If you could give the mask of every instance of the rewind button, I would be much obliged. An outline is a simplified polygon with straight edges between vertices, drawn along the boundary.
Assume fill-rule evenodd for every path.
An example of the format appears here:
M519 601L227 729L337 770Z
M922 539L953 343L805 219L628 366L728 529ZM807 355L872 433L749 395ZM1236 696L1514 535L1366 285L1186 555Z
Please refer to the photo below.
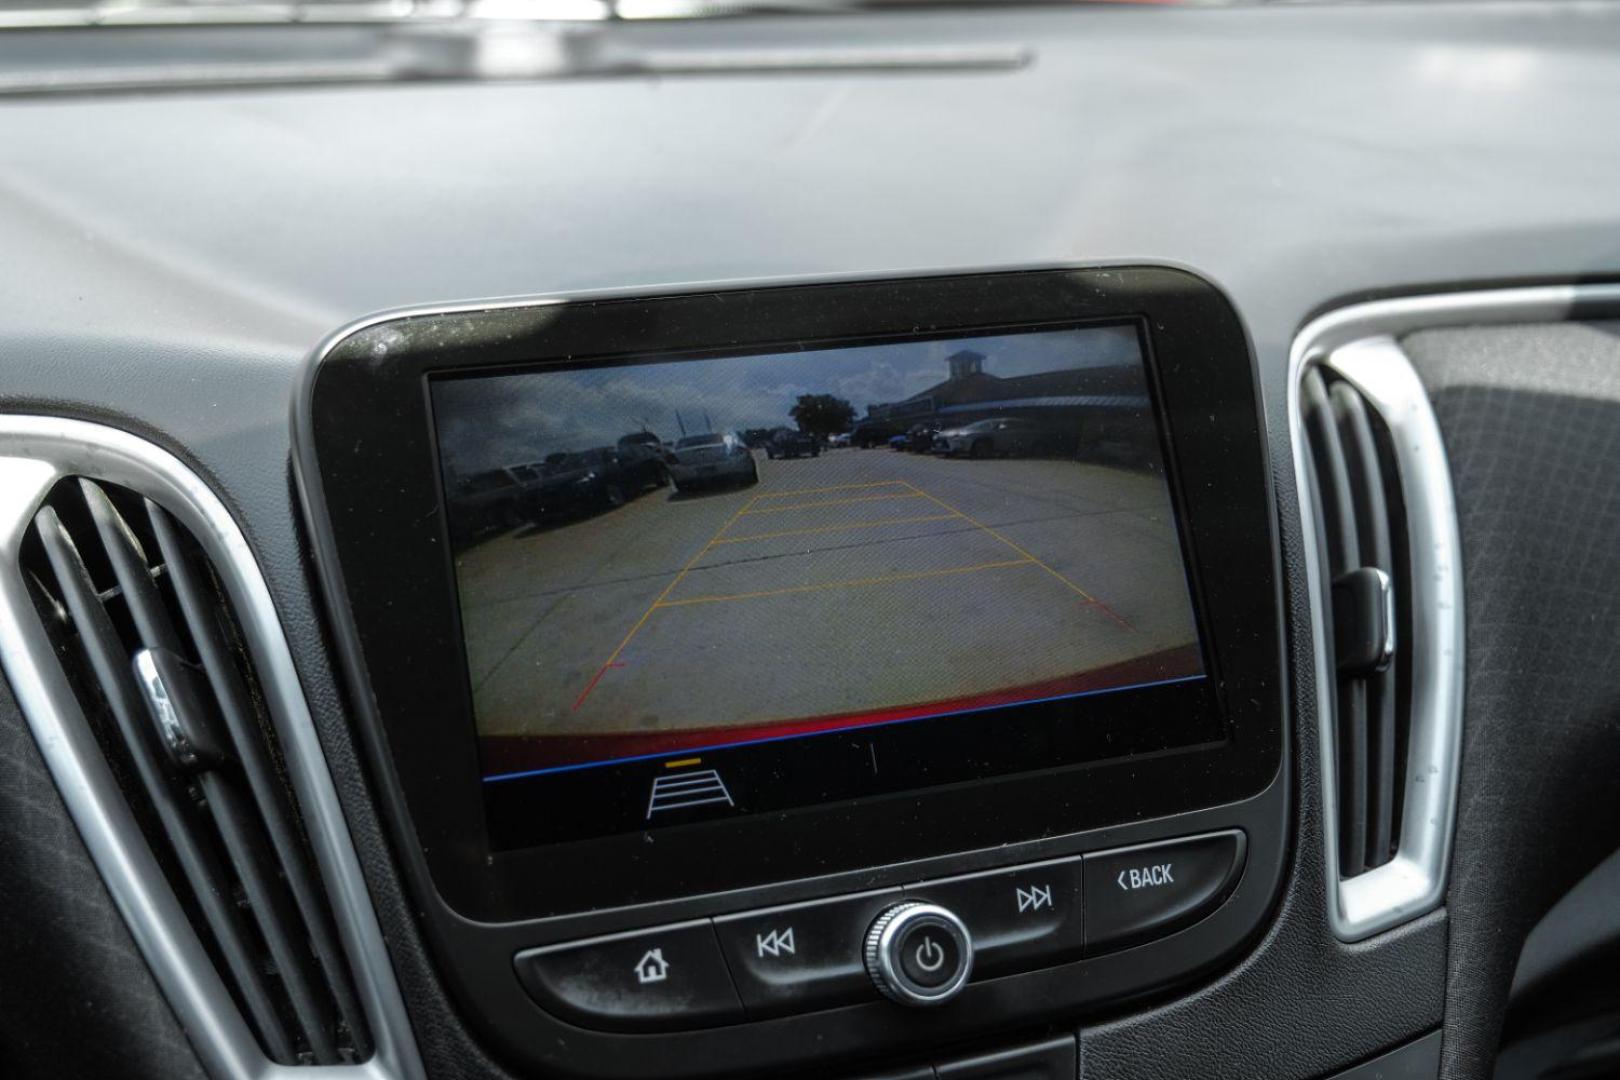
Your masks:
M898 888L873 893L716 917L713 923L741 999L749 1016L768 1016L873 999L878 996L862 962L862 945L868 925L876 915L901 897Z

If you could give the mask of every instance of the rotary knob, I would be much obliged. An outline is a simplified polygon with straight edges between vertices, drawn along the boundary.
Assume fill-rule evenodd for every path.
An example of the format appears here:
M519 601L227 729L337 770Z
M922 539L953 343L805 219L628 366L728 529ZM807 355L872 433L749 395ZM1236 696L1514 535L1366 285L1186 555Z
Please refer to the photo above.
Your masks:
M905 902L887 909L870 926L864 944L864 964L878 991L899 1004L919 1006L942 1004L959 994L972 972L973 944L969 931L956 915L944 907L922 902Z

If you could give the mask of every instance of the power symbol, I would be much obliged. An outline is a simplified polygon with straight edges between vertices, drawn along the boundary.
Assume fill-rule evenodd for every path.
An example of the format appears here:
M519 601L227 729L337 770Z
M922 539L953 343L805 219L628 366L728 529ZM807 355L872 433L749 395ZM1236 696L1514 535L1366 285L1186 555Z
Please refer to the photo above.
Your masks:
M933 972L939 970L944 963L946 958L944 949L931 937L925 937L921 943L917 946L915 954L918 967L927 972Z

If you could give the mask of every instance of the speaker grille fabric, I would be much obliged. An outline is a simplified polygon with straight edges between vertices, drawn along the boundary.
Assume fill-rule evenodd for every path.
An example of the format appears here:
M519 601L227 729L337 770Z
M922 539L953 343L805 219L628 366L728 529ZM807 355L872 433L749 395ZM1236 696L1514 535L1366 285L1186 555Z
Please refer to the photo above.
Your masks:
M203 1080L203 1072L165 999L157 987L78 834L8 686L0 678L0 1072L11 1080L119 1077L160 1077L170 1080Z
M1546 908L1620 842L1620 324L1568 324L1439 329L1410 335L1403 344L1430 393L1451 462L1464 556L1468 664L1461 797L1449 895L1450 933L1443 1076L1457 1080L1491 1075L1512 973L1525 936Z

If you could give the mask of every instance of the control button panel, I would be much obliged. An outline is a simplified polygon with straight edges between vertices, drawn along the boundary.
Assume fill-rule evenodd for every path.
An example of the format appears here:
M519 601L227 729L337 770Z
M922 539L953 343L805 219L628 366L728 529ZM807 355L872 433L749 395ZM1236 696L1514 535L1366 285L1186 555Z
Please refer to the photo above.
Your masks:
M705 920L639 932L526 951L514 958L518 974L531 995L549 1011L592 1027L626 1030L650 1030L704 1026L740 1019L743 1011L710 922Z
M1079 957L1084 944L1082 863L1080 857L925 883L906 887L907 897L936 903L953 911L962 919L974 938L976 972L987 976L1037 968Z
M1128 947L1178 930L1204 917L1224 900L1237 881L1244 859L1244 834L1232 831L1090 854L1084 858L1087 909L1085 921L1086 950L1090 954Z
M971 979L1000 977L1135 946L1182 929L1210 915L1231 894L1242 874L1246 853L1244 833L1228 831L1085 854L854 895L733 914L642 931L527 950L513 960L520 980L541 1007L590 1028L631 1031L697 1028L872 1001L880 994L907 1005L939 1004L958 994Z
M720 917L713 922L741 999L749 1016L766 1016L878 999L865 969L862 952L866 930L874 918L902 897L899 888L877 892Z

